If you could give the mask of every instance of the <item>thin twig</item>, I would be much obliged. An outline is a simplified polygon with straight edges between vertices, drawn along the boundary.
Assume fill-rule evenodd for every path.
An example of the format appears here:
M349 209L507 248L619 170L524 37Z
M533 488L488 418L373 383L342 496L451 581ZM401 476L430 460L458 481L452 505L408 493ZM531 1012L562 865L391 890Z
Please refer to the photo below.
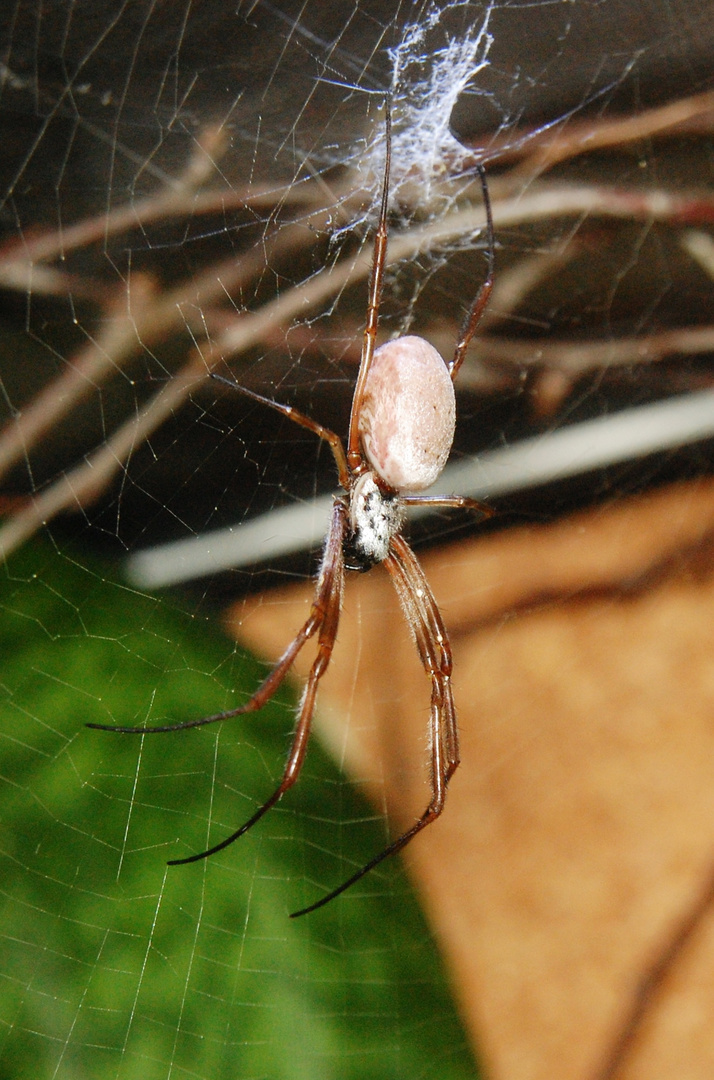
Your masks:
M123 369L135 355L178 332L188 329L195 334L205 333L204 311L218 300L239 292L263 272L267 260L311 242L312 234L305 225L288 226L266 238L262 246L210 268L169 292L158 293L149 279L142 275L132 276L116 304L121 309L110 313L100 332L69 362L62 374L45 387L26 408L18 411L0 431L0 477L19 460L56 424L108 377ZM325 223L321 217L310 224L319 228Z
M126 422L100 447L94 451L79 465L36 495L0 528L0 557L5 557L61 512L70 509L78 510L87 507L125 465L133 451L166 419L181 406L189 394L219 362L256 344L277 325L283 325L299 314L306 313L344 285L351 275L361 276L367 272L370 260L368 254L360 252L355 258L326 273L321 273L302 286L296 287L267 303L258 311L241 316L216 341L203 350L196 348L187 364L130 420Z
M496 224L501 227L557 217L605 216L667 220L691 220L694 215L714 216L714 200L662 192L641 192L584 185L564 186L538 188L523 198L503 200L493 208ZM171 398L173 408L179 406L202 375L219 363L262 341L264 336L340 292L348 282L356 282L368 274L371 263L370 253L363 250L357 254L273 299L256 312L241 315L178 374ZM168 415L165 410L167 387L79 467L58 480L0 528L0 552L6 555L63 509L85 506L124 464L132 450ZM394 239L387 254L390 265L481 231L485 223L483 208L469 206L425 227L411 230ZM176 310L186 325L190 325L192 309L200 314L201 306L224 285L213 267L206 271L200 280L177 290L161 307L175 326ZM293 244L293 229L309 236L309 230L295 224L280 231L274 243ZM161 320L155 311L151 317L153 328L157 330ZM264 266L265 251L260 249L254 253Z
M0 286L23 292L29 289L36 293L55 295L95 285L76 278L62 270L43 265L57 259L65 259L73 251L83 249L100 242L106 245L109 240L129 231L143 229L155 223L181 217L192 218L244 208L275 210L276 206L289 201L291 206L313 213L332 214L333 219L344 197L339 191L333 194L336 203L322 206L325 185L311 179L280 187L250 185L240 189L199 190L215 170L226 145L222 129L207 129L197 143L185 170L172 185L166 185L155 193L58 229L29 234L0 248ZM348 201L352 202L360 194L350 190Z
M672 355L694 355L714 352L714 324L666 330L644 336L592 342L511 339L494 336L481 337L471 346L474 359L483 363L514 367L544 367L577 376L592 369L603 369L619 365L660 361ZM461 385L470 385L467 371Z
M673 134L708 134L714 130L714 92L708 91L613 120L600 118L591 121L579 122L572 121L558 126L514 131L510 129L501 136L493 136L481 150L489 161L523 160L508 173L509 179L524 175L530 177L564 161L592 151L623 147L635 142Z

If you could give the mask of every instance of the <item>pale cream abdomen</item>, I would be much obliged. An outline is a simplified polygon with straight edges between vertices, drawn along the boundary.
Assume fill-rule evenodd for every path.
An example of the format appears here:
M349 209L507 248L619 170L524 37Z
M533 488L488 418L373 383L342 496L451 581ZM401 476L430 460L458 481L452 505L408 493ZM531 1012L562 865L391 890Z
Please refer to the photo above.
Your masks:
M366 386L359 425L364 452L373 470L392 489L401 493L418 492L431 486L444 468L452 446L455 426L455 398L453 384L444 360L434 347L419 336L405 336L386 343L375 351Z

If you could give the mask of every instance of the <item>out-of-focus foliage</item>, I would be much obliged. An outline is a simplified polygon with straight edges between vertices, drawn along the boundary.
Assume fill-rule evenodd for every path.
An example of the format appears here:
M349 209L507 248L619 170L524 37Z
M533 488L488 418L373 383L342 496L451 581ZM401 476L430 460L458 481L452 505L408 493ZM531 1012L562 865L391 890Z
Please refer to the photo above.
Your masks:
M228 646L205 619L136 593L67 554L38 544L6 566L1 583L2 691L2 952L0 1067L4 1076L69 1078L258 1077L468 1077L475 1071L423 919L398 868L387 868L314 916L292 922L287 915L345 876L384 843L384 824L355 796L319 747L313 743L300 785L252 832L216 858L189 866L168 868L165 861L200 849L236 827L273 788L293 725L287 694L257 716L200 730L141 738L87 730L85 722L147 723L194 718L241 700L260 680L259 664Z

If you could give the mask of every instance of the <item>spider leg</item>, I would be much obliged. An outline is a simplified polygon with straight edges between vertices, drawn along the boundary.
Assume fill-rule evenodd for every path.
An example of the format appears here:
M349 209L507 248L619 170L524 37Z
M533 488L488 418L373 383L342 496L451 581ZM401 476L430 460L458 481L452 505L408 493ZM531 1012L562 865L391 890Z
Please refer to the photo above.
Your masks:
M400 851L423 829L437 818L443 810L448 783L459 764L458 734L451 682L452 660L451 649L443 621L431 589L416 557L401 535L393 537L391 550L384 564L392 579L406 618L414 634L421 661L432 683L430 722L431 770L432 795L428 806L414 824L337 888L311 905L291 914L292 918L300 917L322 907L349 888L388 857Z
M402 536L398 534L393 541L393 556L400 565L401 579L393 578L408 621L413 631L422 662L432 681L432 708L438 707L432 717L435 722L434 741L443 740L445 776L447 784L459 764L458 734L451 682L452 664L452 652L444 622L428 581L416 556ZM413 614L407 604L407 600L413 607Z
M241 706L205 717L188 721L156 726L120 726L91 723L85 724L89 728L123 734L145 734L164 733L195 728L222 721L241 715L258 711L268 702L277 691L301 649L318 628L324 614L314 603L310 615L303 626L263 682L248 701Z
M182 865L207 858L232 844L262 818L297 780L303 763L308 742L319 682L329 665L337 633L344 589L343 541L348 524L347 505L340 499L336 498L310 615L302 629L268 678L251 701L260 696L260 702L254 708L260 708L276 690L291 664L285 664L287 656L291 655L290 663L307 639L318 630L318 653L310 671L301 702L295 732L281 781L273 793L239 829L209 849L185 858L170 860L168 865ZM266 692L266 686L278 671L280 675Z
M291 406L283 404L249 389L237 382L212 372L209 376L214 380L239 391L242 395L267 406L287 417L299 425L311 431L329 444L336 464L340 484L344 490L349 490L351 482L347 465L347 461L342 441L337 434Z
M483 166L479 164L477 168L481 182L486 219L488 250L488 261L486 278L480 287L463 323L452 361L448 366L453 381L463 362L467 348L478 326L491 294L494 282L495 244L493 218L490 198L486 176Z
M363 462L360 446L359 420L361 414L367 377L374 352L384 271L387 249L388 230L387 225L391 155L391 108L389 98L386 102L385 150L385 166L382 187L380 213L378 225L374 240L373 261L369 287L367 313L360 364L352 402L349 429L347 458L351 471L359 470Z
M404 505L428 505L476 511L488 518L495 514L495 510L490 505L470 497L454 495L403 495L399 498Z

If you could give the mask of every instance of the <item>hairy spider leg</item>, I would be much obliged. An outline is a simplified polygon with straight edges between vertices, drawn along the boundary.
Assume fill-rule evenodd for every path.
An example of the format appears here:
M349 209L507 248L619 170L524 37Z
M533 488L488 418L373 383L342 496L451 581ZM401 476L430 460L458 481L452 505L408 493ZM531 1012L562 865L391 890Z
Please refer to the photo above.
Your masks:
M427 505L435 507L462 509L479 512L486 518L492 517L495 513L494 507L471 497L455 495L402 495L399 500L406 505Z
M150 728L88 724L92 728L135 734L173 731L197 727L261 709L278 689L304 644L318 632L318 654L311 668L300 705L295 732L281 782L267 801L233 834L207 850L183 859L170 860L169 866L199 861L228 847L253 826L297 780L304 760L319 683L329 664L336 640L344 588L344 542L350 528L349 503L344 497L335 499L310 615L271 672L245 705L196 720ZM384 564L394 583L405 617L413 633L422 664L432 683L430 727L432 797L426 810L413 825L340 886L310 906L292 914L295 918L324 906L391 855L403 849L413 837L442 813L448 783L459 763L458 737L451 681L452 656L444 623L429 585L413 552L400 534L394 535ZM341 486L348 494L367 467L360 445L360 420L367 378L374 352L387 247L387 223L391 146L391 112L387 101L385 163L379 221L375 239L362 353L352 404L347 454L338 435L304 414L211 372L212 377L258 402L267 405L329 443L335 461ZM487 274L465 319L449 370L452 380L459 369L492 290L495 243L491 208L485 172L477 165L482 184L489 239L489 261ZM477 510L490 517L492 508L466 496L399 495L402 502L412 505L421 503Z
M319 682L327 669L332 655L337 633L344 589L344 576L343 542L348 525L347 505L339 498L335 498L330 524L310 615L274 671L280 670L281 674L270 693L264 695L261 704L265 703L282 681L290 665L284 665L284 658L291 653L290 664L304 643L318 630L318 654L311 668L300 705L295 732L281 781L273 793L241 827L222 841L202 852L183 858L170 860L167 865L182 865L202 860L230 846L258 822L281 798L298 779L304 759L310 732Z
M430 722L431 774L432 795L426 810L414 824L338 887L313 904L291 914L291 918L301 917L324 906L349 888L387 858L399 852L422 830L439 816L443 810L448 782L459 764L458 734L451 683L452 655L447 633L434 596L415 555L401 535L393 537L391 551L383 562L392 579L406 619L414 635L422 664L432 683Z

